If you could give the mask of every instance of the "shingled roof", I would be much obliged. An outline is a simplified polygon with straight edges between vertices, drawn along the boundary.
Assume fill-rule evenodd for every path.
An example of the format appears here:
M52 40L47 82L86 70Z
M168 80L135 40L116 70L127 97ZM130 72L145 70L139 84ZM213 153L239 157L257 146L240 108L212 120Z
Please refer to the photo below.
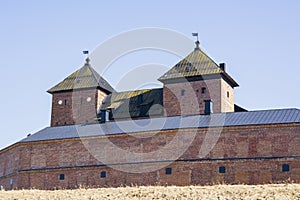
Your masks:
M149 117L149 115L154 116L163 116L163 101L162 94L163 92L161 87L157 89L148 89L132 91L119 92L115 92L107 96L102 103L100 110L108 110L108 109L112 111L113 117L115 119L133 118L140 117Z
M103 89L108 93L110 93L114 91L114 90L110 84L105 80L90 66L89 62L89 58L87 58L84 66L70 75L61 82L56 85L47 91L47 92L52 93L77 89L98 88Z
M173 67L158 79L159 81L164 82L171 79L177 79L195 77L204 77L208 75L216 75L220 74L224 76L231 84L234 88L235 87L239 85L223 70L207 55L198 47L199 44L197 40L196 45L197 45L195 49L187 56L179 62Z

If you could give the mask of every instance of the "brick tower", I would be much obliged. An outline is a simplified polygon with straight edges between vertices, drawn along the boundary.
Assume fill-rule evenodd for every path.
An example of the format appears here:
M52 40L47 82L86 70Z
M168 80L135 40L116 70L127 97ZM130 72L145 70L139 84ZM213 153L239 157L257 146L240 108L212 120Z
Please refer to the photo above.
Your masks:
M97 113L105 96L113 92L114 90L107 81L106 81L91 67L89 61L90 61L88 57L83 67L76 71L66 78L61 82L49 90L48 89L48 93L52 94L52 105L51 122L51 126L59 126L77 124L93 123L97 122Z
M221 113L219 112L234 112L234 87L239 86L226 72L224 63L218 65L199 48L199 41L196 41L196 48L191 53L158 79L160 81L164 84L163 89L163 102L166 116L172 116L196 114L205 114L205 104L209 103L213 109L209 112Z

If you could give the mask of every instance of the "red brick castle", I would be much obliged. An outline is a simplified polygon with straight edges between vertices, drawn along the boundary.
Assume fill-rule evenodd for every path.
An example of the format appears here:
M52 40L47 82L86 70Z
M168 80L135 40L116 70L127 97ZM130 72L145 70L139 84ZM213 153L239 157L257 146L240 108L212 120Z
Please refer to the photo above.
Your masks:
M201 185L219 183L238 184L236 183L251 184L276 183L288 180L300 183L300 109L290 109L248 111L234 104L234 88L239 86L226 71L224 62L218 65L199 48L200 43L196 42L196 48L182 60L158 79L163 83L163 88L120 92L116 90L91 67L89 58L86 59L85 65L48 91L52 96L51 126L41 130L0 151L0 185L7 189L35 188L42 189L67 188L76 188L82 185L93 187L132 185ZM119 149L112 148L112 144ZM137 157L128 155L142 155Z

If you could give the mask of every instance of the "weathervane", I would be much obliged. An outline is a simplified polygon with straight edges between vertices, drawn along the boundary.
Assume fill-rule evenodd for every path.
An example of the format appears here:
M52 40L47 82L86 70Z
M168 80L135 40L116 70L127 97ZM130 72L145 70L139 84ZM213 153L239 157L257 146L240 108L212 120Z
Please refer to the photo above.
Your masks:
M192 33L192 36L197 37L197 42L198 40L198 32L196 33Z
M84 49L83 54L87 55L86 62L88 65L90 60L89 57L89 51L87 50L85 50Z
M83 53L84 54L89 55L89 51L88 50L84 50Z
M192 33L192 36L197 37L197 39L195 43L196 44L196 48L194 49L199 49L199 45L200 43L198 39L198 32L196 33Z

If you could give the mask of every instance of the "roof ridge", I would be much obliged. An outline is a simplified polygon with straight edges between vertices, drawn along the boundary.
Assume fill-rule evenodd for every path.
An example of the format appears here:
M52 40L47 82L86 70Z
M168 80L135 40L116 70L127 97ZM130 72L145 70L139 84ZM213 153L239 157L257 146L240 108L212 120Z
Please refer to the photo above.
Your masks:
M200 49L196 49L193 51L201 51L206 57L207 55L207 59L208 58L221 70L221 69L217 63L206 53L199 48ZM222 71L223 71L223 70L222 69Z
M296 108L271 108L273 109L269 109L257 110L248 110L248 112L255 112L270 111L274 111L289 110L296 110L300 111L300 109Z

